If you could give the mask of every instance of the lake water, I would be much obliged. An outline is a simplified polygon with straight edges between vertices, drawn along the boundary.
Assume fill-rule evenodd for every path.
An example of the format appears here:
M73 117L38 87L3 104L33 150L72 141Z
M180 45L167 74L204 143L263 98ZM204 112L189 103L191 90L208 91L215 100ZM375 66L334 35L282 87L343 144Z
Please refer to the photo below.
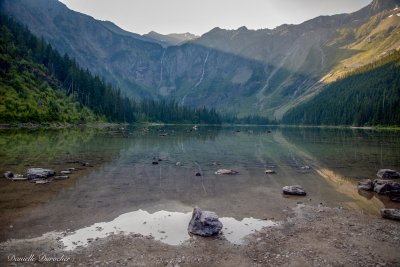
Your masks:
M383 196L372 194L359 195L356 188L357 180L374 177L379 168L400 169L400 132L353 129L291 128L273 127L210 127L200 126L196 131L190 126L125 126L121 128L18 129L0 129L0 170L23 174L30 167L47 167L59 171L69 168L77 168L68 180L54 181L48 184L35 184L25 181L13 182L3 178L0 182L0 218L3 225L0 229L0 241L12 238L31 238L53 231L70 233L63 240L66 247L72 249L81 243L86 246L87 241L113 233L125 232L151 235L157 240L174 245L182 243L189 238L186 229L190 214L195 206L216 212L224 223L224 236L230 242L239 243L250 233L279 222L299 202L336 207L341 206L378 216L380 207L400 207ZM281 192L283 185L301 184L307 192L307 197L284 197ZM240 172L235 175L214 175L218 169L232 169ZM275 170L275 174L265 174L266 169ZM157 165L151 164L154 159L159 160Z

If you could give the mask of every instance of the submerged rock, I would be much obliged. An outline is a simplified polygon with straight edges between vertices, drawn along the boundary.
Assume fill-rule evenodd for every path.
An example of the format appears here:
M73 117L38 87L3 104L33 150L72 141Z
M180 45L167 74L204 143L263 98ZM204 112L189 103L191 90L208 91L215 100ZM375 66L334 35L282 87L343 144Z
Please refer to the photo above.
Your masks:
M373 189L376 193L381 194L385 194L390 191L393 191L400 190L400 183L395 181L387 180L377 179L373 181Z
M383 179L399 179L400 177L400 172L394 171L396 170L386 169L380 169L376 174L378 178Z
M369 191L373 191L374 187L373 182L369 179L366 180L357 182L359 183L358 184L357 188L360 190Z
M219 234L223 226L222 222L219 219L216 213L209 211L202 211L199 207L195 207L192 214L192 217L189 223L188 230L189 232L193 234L207 237Z
M292 195L294 195L305 196L306 194L305 190L299 185L294 185L290 186L284 186L283 189L283 194Z
M10 179L14 177L14 175L11 171L7 171L4 173L4 177L8 179Z
M390 191L386 192L386 193L390 199L391 201L396 202L400 202L400 190L392 190L394 191Z
M38 168L31 168L27 170L27 178L30 179L46 178L51 177L55 175L55 171L50 169Z
M400 221L400 210L398 209L381 209L381 216L384 218L394 220Z
M236 174L239 172L237 171L225 169L220 169L216 171L215 174L218 175L231 175Z

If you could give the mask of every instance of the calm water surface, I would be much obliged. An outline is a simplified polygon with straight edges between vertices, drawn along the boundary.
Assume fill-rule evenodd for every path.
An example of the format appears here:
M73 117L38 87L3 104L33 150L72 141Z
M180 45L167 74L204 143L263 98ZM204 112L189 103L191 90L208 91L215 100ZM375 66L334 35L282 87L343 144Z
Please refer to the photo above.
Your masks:
M111 232L126 231L152 235L157 239L172 244L184 242L188 237L186 230L177 232L177 227L186 228L193 207L198 206L205 210L215 211L224 221L226 239L236 243L247 234L284 218L287 211L299 202L328 205L334 207L343 206L377 216L379 208L400 206L383 197L372 194L360 195L356 189L357 180L374 177L379 168L400 169L400 131L303 128L241 127L200 127L196 132L189 126L132 126L123 128L23 129L13 130L0 130L0 170L23 174L28 167L49 167L59 171L71 167L78 168L68 180L39 185L26 182L14 182L4 179L0 181L0 215L3 225L0 229L0 240L35 237L50 231L75 231L65 239L65 245L71 249L73 240L101 237ZM307 198L285 197L280 192L284 185L301 184L308 193ZM222 168L238 170L238 175L214 175L215 171ZM265 169L273 169L277 174L265 175ZM153 158L160 159L158 166L152 164ZM85 162L93 167L81 166ZM196 171L203 176L195 176ZM102 231L109 228L114 230Z

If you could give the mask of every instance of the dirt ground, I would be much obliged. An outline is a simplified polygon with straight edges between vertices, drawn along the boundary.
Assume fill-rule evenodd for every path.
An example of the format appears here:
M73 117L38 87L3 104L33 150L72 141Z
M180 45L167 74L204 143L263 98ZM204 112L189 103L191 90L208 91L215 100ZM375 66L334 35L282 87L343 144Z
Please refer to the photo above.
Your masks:
M137 235L114 235L94 241L87 247L80 247L71 252L63 251L59 240L62 233L50 233L38 238L23 240L12 240L0 244L0 266L7 266L400 266L400 222L392 221L342 208L331 208L320 205L316 206L299 204L284 211L287 218L277 226L264 229L248 237L242 245L234 245L230 243L221 236L211 238L193 237L187 242L179 246L172 246L164 244L149 237ZM16 258L34 256L26 261L8 261L14 254ZM66 260L57 262L43 261L43 254L49 259L56 258Z

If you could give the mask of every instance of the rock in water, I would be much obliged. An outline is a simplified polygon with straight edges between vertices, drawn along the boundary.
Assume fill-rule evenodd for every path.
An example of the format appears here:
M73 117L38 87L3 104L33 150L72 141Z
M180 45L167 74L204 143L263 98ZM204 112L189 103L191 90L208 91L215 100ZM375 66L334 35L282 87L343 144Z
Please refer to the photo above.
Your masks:
M4 173L4 177L8 179L10 179L14 177L14 175L11 171L7 171Z
M371 180L370 179L366 179L368 180L360 181L358 183L358 187L356 187L360 190L371 191L373 191L374 187L374 186Z
M394 191L390 191L386 192L386 194L390 199L391 201L396 202L400 202L400 190L392 190Z
M373 189L376 193L381 194L385 194L390 191L400 190L400 184L399 182L395 182L390 180L385 180L377 179L373 181Z
M218 216L214 212L208 211L202 211L199 207L195 207L193 211L191 221L189 222L188 231L193 234L207 237L219 234L223 226L223 225L219 220Z
M265 171L266 174L275 174L276 173L275 170L267 169Z
M220 169L216 171L215 174L218 175L231 175L236 174L239 172L232 170L224 169Z
M400 172L394 171L396 170L386 169L380 169L377 173L377 177L379 177L381 179L396 179L400 178Z
M381 209L381 215L382 217L387 219L396 220L400 221L400 210L398 209Z
M303 188L299 185L293 185L291 186L284 186L283 189L283 194L291 195L295 195L304 196L306 195L306 193Z
M31 168L27 170L27 178L29 179L46 178L51 177L55 175L55 171L50 169L38 168Z

